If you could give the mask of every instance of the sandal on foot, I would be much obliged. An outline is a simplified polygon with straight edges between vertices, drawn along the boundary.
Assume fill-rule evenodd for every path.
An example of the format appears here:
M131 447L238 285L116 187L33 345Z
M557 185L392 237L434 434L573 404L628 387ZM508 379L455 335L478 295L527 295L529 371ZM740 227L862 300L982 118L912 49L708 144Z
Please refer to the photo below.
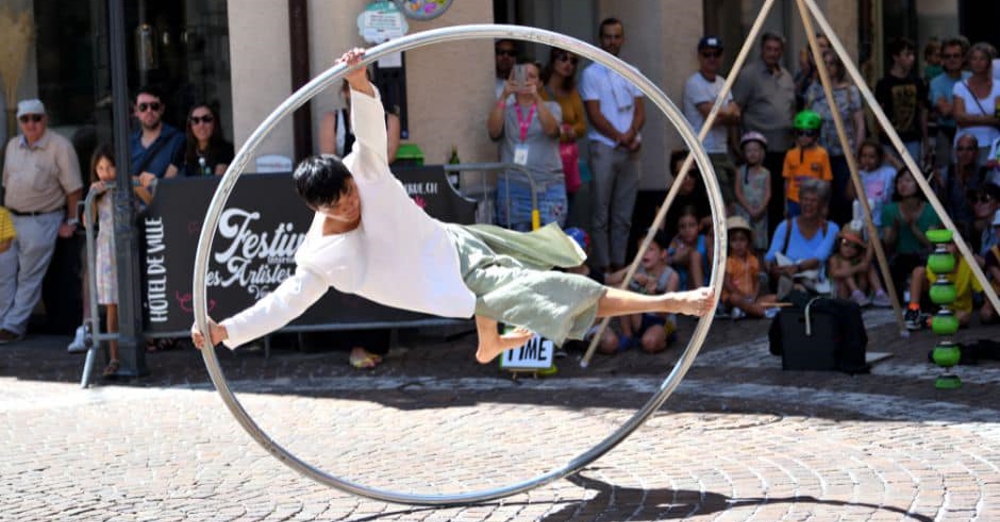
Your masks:
M120 364L119 360L111 360L102 372L102 376L106 378L115 376L119 370Z

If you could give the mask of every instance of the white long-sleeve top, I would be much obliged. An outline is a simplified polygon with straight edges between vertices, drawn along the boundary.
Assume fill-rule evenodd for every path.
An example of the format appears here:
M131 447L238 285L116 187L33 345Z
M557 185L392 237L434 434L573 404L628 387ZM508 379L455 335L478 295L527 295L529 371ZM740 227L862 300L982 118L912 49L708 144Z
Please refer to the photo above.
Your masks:
M323 235L324 215L316 213L305 239L296 254L296 272L254 305L220 323L228 331L226 346L233 348L278 329L295 319L322 297L331 286L344 293L353 293L387 306L447 317L470 317L474 313L476 297L462 281L457 250L443 223L431 217L412 201L402 184L391 174L386 157L386 132L381 99L353 91L351 95L352 107L352 125L356 138L352 153L344 158L344 164L351 172L359 193L361 205L361 221L357 229L341 234Z

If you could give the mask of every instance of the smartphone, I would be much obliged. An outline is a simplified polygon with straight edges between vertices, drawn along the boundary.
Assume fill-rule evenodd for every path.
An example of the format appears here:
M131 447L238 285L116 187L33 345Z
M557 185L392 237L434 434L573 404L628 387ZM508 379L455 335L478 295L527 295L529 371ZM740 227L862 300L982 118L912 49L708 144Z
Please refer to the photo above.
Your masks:
M514 83L517 88L523 88L526 83L526 68L525 64L518 64L514 66Z

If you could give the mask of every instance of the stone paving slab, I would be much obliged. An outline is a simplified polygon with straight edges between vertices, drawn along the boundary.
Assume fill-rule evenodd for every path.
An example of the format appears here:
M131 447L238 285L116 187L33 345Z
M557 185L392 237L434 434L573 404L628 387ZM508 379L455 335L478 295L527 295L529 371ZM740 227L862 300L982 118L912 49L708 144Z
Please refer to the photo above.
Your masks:
M104 384L81 391L78 384L82 358L64 354L66 338L36 338L0 349L0 502L0 520L585 520L874 520L1000 520L1000 426L996 402L1000 363L958 368L967 385L950 393L932 388L938 370L925 362L933 338L922 332L901 340L885 311L866 314L871 344L894 355L867 375L780 371L780 362L766 353L765 322L718 323L686 379L662 409L622 444L578 474L508 499L478 505L435 508L404 506L359 498L315 484L281 464L243 432L213 392L197 351L150 354L151 375L135 382ZM589 370L580 370L572 359L562 360L556 378L514 380L471 361L471 338L447 341L413 336L374 372L356 372L345 366L343 354L276 351L269 361L256 354L219 352L232 386L253 417L275 440L309 462L337 476L408 493L467 492L523 480L563 464L612 432L657 390L677 353L652 356L635 352L596 359ZM996 337L999 327L963 331L965 338Z

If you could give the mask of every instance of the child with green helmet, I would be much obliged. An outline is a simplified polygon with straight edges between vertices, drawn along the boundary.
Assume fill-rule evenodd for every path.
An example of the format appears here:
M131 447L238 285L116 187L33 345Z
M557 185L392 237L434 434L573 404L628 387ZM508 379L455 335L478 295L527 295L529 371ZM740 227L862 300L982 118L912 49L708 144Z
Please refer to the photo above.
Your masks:
M788 217L796 217L800 212L798 201L799 184L805 179L814 178L828 182L832 181L832 172L827 151L818 144L819 135L823 119L817 112L808 109L797 113L793 121L793 127L796 138L796 145L786 153L782 174L785 181L786 211Z

